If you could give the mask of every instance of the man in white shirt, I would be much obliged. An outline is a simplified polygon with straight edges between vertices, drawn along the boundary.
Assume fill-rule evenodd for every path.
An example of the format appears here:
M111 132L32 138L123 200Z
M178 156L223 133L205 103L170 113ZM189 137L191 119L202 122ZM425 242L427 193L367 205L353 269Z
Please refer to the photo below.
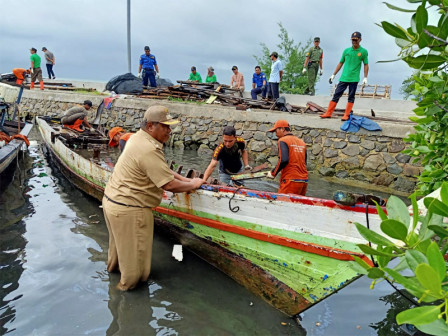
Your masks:
M278 53L276 52L272 52L270 56L271 59L273 63L272 63L270 76L269 81L269 90L270 94L275 101L279 96L279 84L283 75L283 66L281 62L278 58Z

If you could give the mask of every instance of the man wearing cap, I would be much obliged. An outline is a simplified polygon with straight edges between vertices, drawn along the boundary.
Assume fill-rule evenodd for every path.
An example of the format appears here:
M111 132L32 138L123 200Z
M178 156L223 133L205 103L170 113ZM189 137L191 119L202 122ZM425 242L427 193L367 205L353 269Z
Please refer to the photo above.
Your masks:
M241 173L244 169L251 170L252 168L248 162L248 153L246 149L246 145L244 139L236 136L236 129L232 126L226 126L223 130L223 142L217 146L212 155L212 159L204 174L203 181L207 181L212 174L219 161L219 179L223 184L232 185L231 174Z
M261 67L257 65L255 68L255 72L253 75L252 85L251 96L253 100L257 100L257 95L261 93L263 100L266 96L267 86L267 82L266 75L262 72L261 71Z
M109 143L109 147L115 147L119 146L121 152L123 151L126 145L126 143L129 139L134 133L125 133L123 129L120 127L114 127L109 131L108 135L110 139Z
M306 54L306 57L302 73L304 74L308 72L308 86L306 90L305 89L305 94L308 94L314 97L315 93L315 83L317 74L320 67L320 75L324 74L323 73L323 50L319 47L320 42L320 38L315 36L314 41L314 47L311 47Z
M149 46L145 46L144 49L145 53L140 56L139 65L138 76L139 78L143 77L143 84L144 88L148 85L148 80L149 80L151 87L157 87L156 78L159 78L159 70L156 59L155 55L150 54L150 50ZM143 68L143 76L142 76L141 72Z
M213 83L217 82L217 78L214 72L214 69L211 65L209 68L208 66L207 72L206 83Z
M124 291L134 288L141 281L147 281L151 270L151 265L154 221L153 216L153 209L160 204L164 190L174 192L187 192L199 188L203 182L200 178L188 179L170 170L166 162L163 151L163 144L168 141L171 131L170 125L179 123L168 114L168 108L161 106L152 106L145 112L141 125L141 129L130 137L125 149L119 158L111 176L106 186L102 203L105 219L109 234L109 243L107 269L109 272L118 271L122 274L117 288Z
M281 81L283 74L283 67L282 63L278 57L278 53L276 52L272 52L270 56L271 60L272 60L271 71L269 81L269 88L270 94L275 101L279 96L279 84Z
M242 73L238 71L238 67L234 65L232 68L233 75L232 75L230 83L230 87L238 89L241 96L242 98L245 87L244 81L244 77Z
M342 118L343 121L348 120L354 104L356 91L360 76L361 63L364 63L364 78L362 82L363 85L367 85L367 78L369 69L368 60L368 51L360 46L361 38L361 32L354 32L351 37L352 47L345 49L339 62L333 74L329 79L329 83L332 84L335 76L344 65L344 68L338 84L336 88L332 99L330 102L326 113L320 116L322 118L330 118L340 98L347 87L349 88L348 101L344 115Z
M191 72L188 80L197 82L198 83L202 83L202 78L200 74L197 71L195 66L192 66L191 68Z
M35 48L31 48L30 51L31 55L30 57L31 65L30 69L31 75L31 80L30 89L34 89L36 79L38 79L40 84L40 89L44 91L44 84L42 76L41 63L41 58L37 53L37 49Z
M49 79L54 79L56 78L54 73L53 71L53 67L55 63L55 59L54 54L45 47L43 47L42 50L44 53L46 61L46 66L48 74Z
M267 176L270 178L275 178L281 171L280 182L278 193L304 195L306 194L308 179L308 173L306 165L307 154L306 149L306 145L303 141L292 134L291 132L289 123L285 120L277 120L270 132L274 132L278 138L278 153L279 159L277 164L273 170L269 172Z
M88 111L92 106L92 102L89 100L85 100L83 105L77 105L71 108L66 111L61 119L61 123L66 127L81 132L85 131L80 127L83 125L89 128L92 132L95 129L88 123L87 119Z

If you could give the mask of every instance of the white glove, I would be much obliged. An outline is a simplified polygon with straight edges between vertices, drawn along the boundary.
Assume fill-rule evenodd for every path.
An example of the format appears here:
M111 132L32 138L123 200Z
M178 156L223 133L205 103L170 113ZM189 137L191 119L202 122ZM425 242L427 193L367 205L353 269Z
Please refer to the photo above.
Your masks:
M329 83L332 84L335 76L334 74L330 76L332 77L329 78Z
M267 177L272 179L276 178L272 175L272 173L273 172L269 171L266 176Z
M246 171L247 170L252 170L252 168L249 164L244 167Z
M304 67L302 71L302 74L305 74L307 71L308 70Z
M367 77L364 77L363 81L362 82L363 85L367 85L368 84L367 81Z
M158 73L156 73L156 78L159 79L160 78L160 74Z
M137 77L140 78L142 77L141 73L138 73Z
M34 72L34 68L31 68L30 73L33 74Z
M319 74L320 74L321 77L323 74L323 70L321 69Z
M94 127L92 127L88 130L91 132L95 132L96 131Z

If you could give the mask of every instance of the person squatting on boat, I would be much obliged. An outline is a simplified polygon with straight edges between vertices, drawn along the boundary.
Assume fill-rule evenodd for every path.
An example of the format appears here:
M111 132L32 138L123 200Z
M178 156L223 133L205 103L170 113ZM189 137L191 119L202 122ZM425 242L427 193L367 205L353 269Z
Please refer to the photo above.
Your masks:
M212 155L212 159L204 174L203 180L206 181L210 177L219 161L219 181L228 185L233 185L230 174L236 174L242 172L244 169L249 170L253 169L248 162L248 153L246 149L246 145L244 139L240 137L236 137L236 129L232 126L226 126L223 130L223 142L217 146Z
M188 192L199 188L204 181L199 178L188 179L170 170L163 153L163 144L169 139L171 131L170 125L179 123L169 115L167 106L152 106L145 112L140 130L130 137L127 143L126 148L120 156L110 178L107 183L102 202L105 219L109 234L109 243L107 269L109 272L118 271L122 273L117 288L124 291L134 288L141 281L147 281L151 268L154 219L152 210L160 204L164 190L174 192Z
M94 128L88 123L87 118L88 111L92 106L92 102L89 100L85 100L82 106L78 104L77 106L72 107L66 111L61 119L61 122L65 127L73 129L79 132L85 131L80 127L83 126L89 128L89 130L94 131Z
M274 169L269 172L267 177L274 178L281 172L280 181L280 185L278 193L303 195L305 197L308 181L308 173L306 165L307 154L306 151L306 144L300 139L292 134L291 132L289 123L285 120L278 120L268 132L274 132L278 138L278 152L279 160Z
M19 68L14 68L12 71L13 73L16 77L16 84L21 85L22 85L25 79L25 76L31 72L29 69Z
M125 147L127 142L129 139L134 133L125 133L123 129L120 127L114 127L109 131L108 135L110 140L108 146L111 147L115 147L119 146L121 152L123 151Z

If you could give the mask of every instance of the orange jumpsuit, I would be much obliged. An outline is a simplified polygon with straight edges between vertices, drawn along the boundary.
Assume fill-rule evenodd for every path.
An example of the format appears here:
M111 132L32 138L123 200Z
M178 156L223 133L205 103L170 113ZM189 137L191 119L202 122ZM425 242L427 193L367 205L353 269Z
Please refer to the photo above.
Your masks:
M24 75L27 71L26 69L22 68L14 68L12 71L15 76L16 76L17 80L16 79L16 84L20 85L22 84L24 79Z
M281 171L280 186L278 193L293 194L304 195L306 194L308 179L308 172L306 166L306 144L300 139L289 133L278 140L279 160L275 168L271 172L274 177Z

